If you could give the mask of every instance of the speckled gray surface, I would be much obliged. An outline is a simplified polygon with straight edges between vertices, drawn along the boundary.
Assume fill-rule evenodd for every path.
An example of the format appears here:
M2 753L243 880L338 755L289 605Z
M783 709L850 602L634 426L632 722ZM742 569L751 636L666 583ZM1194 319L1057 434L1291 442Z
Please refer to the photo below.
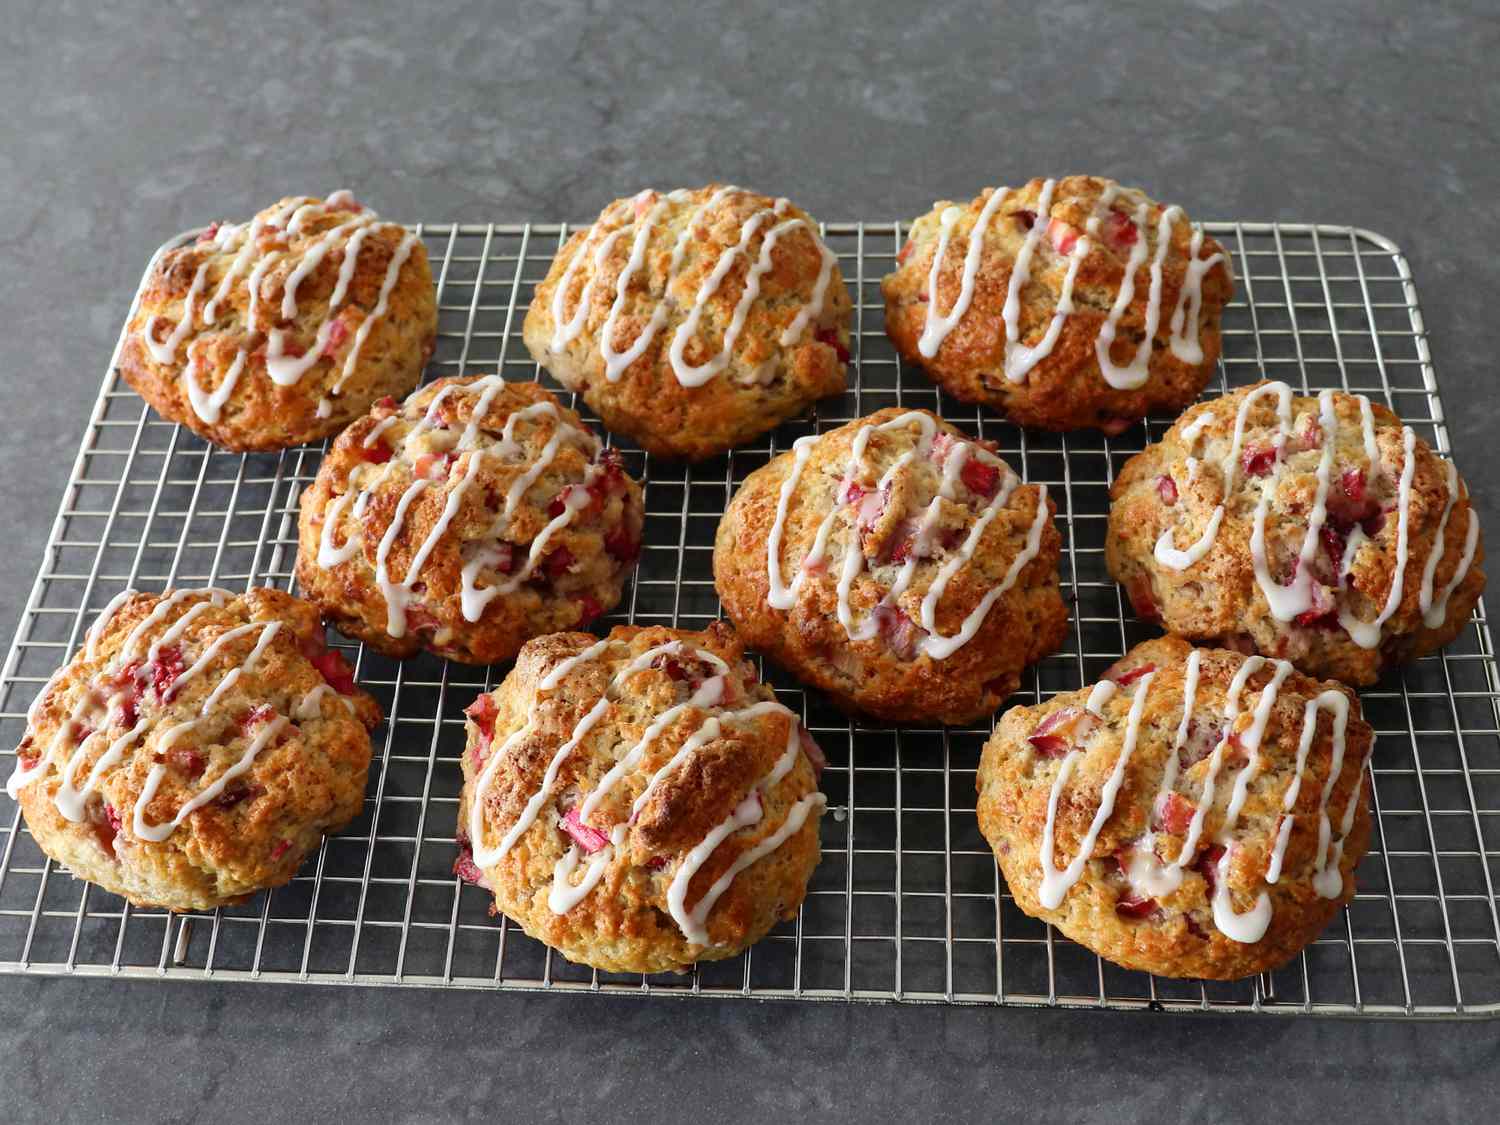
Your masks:
M1492 4L1117 4L917 5L871 0L779 11L774 4L640 2L536 5L428 4L416 18L402 4L245 6L12 2L0 24L0 295L10 326L0 337L6 425L0 433L0 520L11 548L0 554L0 628L13 628L129 294L148 252L168 234L219 215L242 215L282 193L351 185L395 219L581 219L624 191L720 178L787 192L824 219L910 217L936 199L1047 171L1102 170L1182 203L1197 217L1341 221L1380 230L1405 247L1418 281L1458 457L1491 527L1500 508L1487 289L1500 222L1492 203L1500 157L1500 24ZM1475 1120L1496 1103L1500 1023L1432 1026L814 1005L677 1002L0 979L0 1094L11 1120L455 1119L556 1120L791 1118L1120 1120L1276 1116Z

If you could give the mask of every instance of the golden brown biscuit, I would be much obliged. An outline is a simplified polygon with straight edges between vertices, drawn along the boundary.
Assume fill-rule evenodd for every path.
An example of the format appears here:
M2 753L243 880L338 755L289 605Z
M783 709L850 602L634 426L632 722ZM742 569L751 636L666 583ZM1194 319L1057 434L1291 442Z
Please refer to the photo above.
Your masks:
M164 252L149 277L121 353L120 374L159 414L232 451L270 450L324 438L341 429L383 395L404 395L416 385L435 341L437 305L423 242L397 224L382 221L345 191L323 199L287 197L243 224L213 224L195 243Z
M819 857L818 823L826 802L816 783L823 756L797 718L760 682L730 627L718 623L703 632L619 626L602 642L587 634L561 633L529 641L505 682L470 706L457 834L460 852L454 873L493 891L496 905L531 935L573 960L602 969L645 973L686 969L695 961L733 957L758 940L779 920L794 918Z
M1388 409L1355 395L1325 390L1317 398L1296 396L1285 383L1269 382L1242 389L1184 413L1162 439L1128 461L1114 484L1105 553L1110 572L1126 587L1137 613L1191 639L1214 640L1288 660L1309 674L1361 685L1374 683L1385 670L1440 648L1461 632L1486 584L1477 515L1451 462L1444 462Z
M437 379L400 404L385 399L340 435L301 500L297 575L302 590L341 631L391 656L406 657L424 648L451 659L480 664L509 661L528 638L565 628L584 627L619 603L624 582L639 554L644 515L640 487L624 472L617 450L604 448L577 416L537 383L507 383L494 375Z
M791 450L750 474L729 505L715 536L714 573L721 602L747 642L832 697L840 706L890 721L963 723L988 715L1018 687L1021 669L1061 646L1068 614L1059 589L1060 539L1045 486L1026 486L991 450L929 412L889 408L822 435L800 439Z
M256 890L286 884L327 832L337 831L360 811L371 752L368 731L381 720L376 701L356 687L342 656L324 646L322 626L313 607L280 591L254 588L241 596L218 590L182 590L158 595L126 592L111 602L89 633L83 649L55 674L33 705L7 791L20 805L32 836L52 860L138 906L201 911L242 901Z
M1018 906L1111 962L1164 976L1234 979L1276 968L1310 943L1354 895L1354 870L1368 847L1372 821L1362 779L1374 738L1351 689L1296 673L1289 664L1223 650L1196 650L1175 636L1139 644L1094 687L1007 711L983 752L976 780L979 820Z
M1094 427L1115 434L1153 410L1179 410L1198 396L1215 367L1220 348L1220 317L1234 287L1228 259L1219 244L1192 228L1179 207L1165 207L1137 191L1097 177L1071 176L1058 180L1033 179L1020 189L990 188L965 206L943 201L914 222L894 272L883 279L887 332L904 359L921 365L937 384L963 401L985 403L1018 424L1055 431Z
M713 185L694 191L644 192L609 204L589 229L575 233L559 251L526 316L522 335L534 359L567 387L579 393L609 429L627 435L655 456L698 460L730 449L801 413L816 399L843 391L849 343L850 300L834 254L822 243L815 223L801 208L738 188Z

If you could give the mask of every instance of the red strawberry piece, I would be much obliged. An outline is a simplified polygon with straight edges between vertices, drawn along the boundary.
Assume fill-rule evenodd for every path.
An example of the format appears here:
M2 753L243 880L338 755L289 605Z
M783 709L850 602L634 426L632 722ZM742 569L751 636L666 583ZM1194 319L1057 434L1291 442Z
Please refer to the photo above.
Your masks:
M1020 224L1023 229L1029 230L1033 228L1037 220L1038 216L1036 212L1028 209L1022 209L1013 213L1012 217Z
M604 613L603 606L593 597L585 595L578 601L580 614L577 624L581 627L587 626Z
M1304 416L1303 424L1301 430L1297 433L1294 444L1297 449L1305 451L1320 448L1323 440L1323 431L1316 415L1309 414Z
M600 450L595 462L598 468L589 485L589 490L596 500L601 502L604 495L617 492L622 493L626 491L623 461L619 450L613 447L606 447Z
M574 563L574 558L570 550L565 546L560 545L547 555L543 563L543 567L548 577L554 580L564 575Z
M498 715L498 707L492 695L488 692L480 694L463 713L485 737L493 737L495 721Z
M1201 853L1193 868L1204 877L1211 895L1216 889L1217 879L1217 865L1226 853L1226 848L1221 845L1215 844L1210 846Z
M221 221L214 221L197 237L196 242L201 244L213 241L216 237L222 225Z
M1163 474L1156 479L1156 490L1163 503L1168 506L1175 505L1178 499L1178 489L1172 476Z
M1356 467L1342 471L1340 478L1340 485L1346 495L1350 500L1359 501L1364 499L1366 484L1366 478L1363 470Z
M992 498L998 488L999 474L999 467L986 461L971 458L964 463L960 472L960 479L969 490L986 499Z
M1175 835L1183 835L1188 831L1197 809L1193 803L1174 791L1169 791L1158 800L1155 807L1157 821L1166 832Z
M326 648L318 638L308 638L302 644L303 652L324 678L339 693L345 695L353 695L356 690L351 666L339 651Z
M856 525L863 530L871 527L877 522L884 511L887 501L885 492L864 492L859 501L856 513Z
M897 254L896 260L898 265L903 264L908 260L914 249L914 245L912 241L908 240Z
M682 661L668 654L661 654L652 660L651 667L661 670L673 681L684 681L690 679L690 673Z
M17 755L18 762L22 769L27 770L34 769L41 759L40 752L30 748L18 748Z
M827 766L826 755L805 726L798 722L797 731L800 746L813 768L816 776L820 776Z
M848 363L850 359L850 353L848 349L843 343L837 330L832 328L826 328L815 331L815 339L834 350L840 363Z
M1179 752L1180 765L1183 769L1187 769L1208 757L1223 738L1223 728L1193 719L1189 723L1185 740Z
M249 799L255 799L265 792L260 786L241 784L226 790L214 803L218 807L224 809L230 809Z
M862 485L852 480L848 480L843 483L840 492L840 502L847 505L858 505L866 493Z
M347 325L341 316L332 322L327 339L321 353L323 357L333 357L346 340L350 334Z
M967 529L960 527L944 529L940 537L940 542L943 548L950 552L958 550L966 540L968 533Z
M555 519L566 511L566 497L573 486L568 485L548 504L547 515L549 519Z
M1149 917L1159 908L1156 899L1142 896L1132 890L1124 894L1117 900L1115 908L1118 915L1133 919L1143 919Z
M1113 667L1105 673L1105 678L1112 680L1119 686L1126 686L1155 671L1156 667L1153 663L1146 663L1117 673Z
M385 445L383 441L377 441L372 444L360 446L360 455L365 462L380 464L389 461L392 456L392 450Z
M1259 477L1267 475L1271 470L1277 458L1277 450L1273 447L1255 447L1244 450L1241 460L1241 465L1244 473L1250 477Z
M452 873L461 880L487 890L492 889L484 875L473 860L472 848L468 836L459 833L456 840L458 854L453 865Z
M277 861L289 850L293 842L289 839L282 839L275 845L270 854L270 859L273 863Z
M1155 602L1149 580L1143 577L1131 579L1125 587L1135 615L1145 621L1160 621L1160 612Z
M899 659L909 661L916 658L921 641L927 636L926 632L901 610L883 603L877 606L873 612L880 634L893 654Z
M1387 515L1395 509L1391 506L1361 520L1360 522L1362 529L1368 537L1374 538L1379 535L1385 524Z
M1115 210L1109 210L1102 226L1105 239L1115 248L1122 250L1132 246L1138 239L1139 232L1137 226L1129 217Z
M383 412L389 413L394 411L397 406L397 402L393 395L385 395L376 401L376 407Z
M88 811L88 821L101 848L113 859L116 855L115 842L120 830L121 821L113 807L103 801L97 804L91 804Z
M898 542L892 547L889 560L892 565L903 565L910 556L912 547L912 540L908 538Z
M165 700L170 697L172 685L181 674L185 667L181 649L175 644L159 649L155 660L150 667L152 686L159 700Z
M1101 422L1099 427L1106 436L1117 436L1132 427L1137 419L1129 417L1112 416Z
M1050 218L1048 224L1046 232L1048 238L1055 250L1060 254L1069 254L1073 249L1080 234L1079 229L1058 218Z
M1337 604L1326 588L1315 580L1310 584L1311 604L1309 609L1296 616L1295 623L1301 626L1336 627L1338 614Z
M441 480L448 476L456 460L456 455L449 453L429 453L421 454L414 463L413 474L416 479Z
M1028 742L1044 757L1061 757L1073 746L1083 741L1099 723L1098 718L1079 707L1064 707L1045 716L1028 738Z
M190 779L195 779L202 775L207 765L207 756L197 749L185 747L175 747L167 753L167 764Z
M1347 541L1345 532L1330 523L1325 523L1321 526L1319 534L1331 575L1342 581L1340 571Z
M1034 734L1027 739L1039 755L1048 758L1059 758L1065 756L1071 746L1067 739L1057 735Z
M600 850L610 842L608 834L583 823L580 816L580 805L574 805L563 817L561 827L585 852L591 854Z
M946 431L939 430L935 434L929 447L928 457L931 462L939 466L945 462L949 454L954 448L963 443L961 439Z
M276 714L274 707L268 703L260 705L241 715L238 720L238 724L242 732L248 734L254 727L272 720Z
M1208 940L1211 936L1206 929L1199 923L1194 918L1190 913L1184 913L1183 916L1188 931L1200 939Z
M618 525L605 535L604 544L606 551L613 557L623 562L632 562L639 556L641 545L639 540L624 523Z

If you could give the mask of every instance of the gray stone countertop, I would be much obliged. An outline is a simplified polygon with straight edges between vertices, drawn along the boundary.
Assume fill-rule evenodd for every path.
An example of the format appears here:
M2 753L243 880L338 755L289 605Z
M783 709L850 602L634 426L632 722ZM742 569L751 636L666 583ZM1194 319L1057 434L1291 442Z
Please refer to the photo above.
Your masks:
M0 340L6 426L0 427L0 521L11 547L0 555L0 628L13 631L130 294L149 252L168 235L218 216L244 215L278 195L350 185L395 219L586 220L608 199L640 188L729 180L788 194L825 220L910 218L938 199L1047 172L1098 171L1148 187L1199 217L1323 221L1370 227L1404 246L1416 276L1457 455L1489 527L1497 526L1500 467L1494 457L1494 316L1483 288L1500 234L1495 198L1500 159L1500 20L1492 3L1304 3L914 5L875 0L793 6L752 3L357 4L13 3L0 23L0 297L11 324ZM1479 1120L1496 1105L1500 1023L1437 1025L788 1003L706 1002L0 978L0 1096L10 1120L629 1120L1225 1120L1238 1117Z

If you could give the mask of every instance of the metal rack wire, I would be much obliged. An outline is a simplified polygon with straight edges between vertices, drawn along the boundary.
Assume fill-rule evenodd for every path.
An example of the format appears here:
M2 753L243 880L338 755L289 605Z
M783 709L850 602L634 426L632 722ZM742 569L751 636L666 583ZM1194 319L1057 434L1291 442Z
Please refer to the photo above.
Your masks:
M1278 972L1230 985L1160 979L1112 967L1016 910L976 825L973 776L987 729L901 729L852 723L774 669L765 669L784 702L800 711L829 756L822 858L801 915L740 957L677 976L608 975L570 964L487 912L488 895L451 877L464 707L505 670L468 668L423 656L400 664L346 644L360 679L384 707L363 815L324 845L290 885L211 915L140 910L74 880L40 854L12 802L0 795L0 972L483 988L1353 1015L1458 1016L1500 1012L1500 929L1492 841L1500 836L1500 693L1484 606L1457 642L1362 694L1366 715L1380 734L1372 770L1377 827L1352 905L1306 953ZM0 683L0 745L15 746L31 699L109 597L123 587L292 585L296 503L322 453L312 446L263 455L231 455L156 417L115 375L110 364ZM1115 437L1028 433L944 396L918 372L904 370L883 333L879 285L905 235L900 223L847 223L825 228L856 300L851 388L761 444L694 467L659 463L625 444L627 467L646 483L646 551L622 606L600 628L625 620L701 627L719 615L709 562L715 524L736 484L797 437L896 403L927 406L1000 448L1027 480L1048 482L1064 535L1063 580L1074 613L1068 644L1028 673L1018 703L1086 684L1149 630L1127 614L1102 562L1108 484L1124 460L1166 429L1162 420ZM1450 446L1408 263L1388 239L1344 226L1205 224L1233 254L1239 293L1226 313L1219 391L1269 375L1310 391L1327 385L1366 393L1390 405L1441 453ZM567 230L559 225L418 225L436 266L441 336L427 376L493 370L524 380L537 375L517 337L526 302Z

